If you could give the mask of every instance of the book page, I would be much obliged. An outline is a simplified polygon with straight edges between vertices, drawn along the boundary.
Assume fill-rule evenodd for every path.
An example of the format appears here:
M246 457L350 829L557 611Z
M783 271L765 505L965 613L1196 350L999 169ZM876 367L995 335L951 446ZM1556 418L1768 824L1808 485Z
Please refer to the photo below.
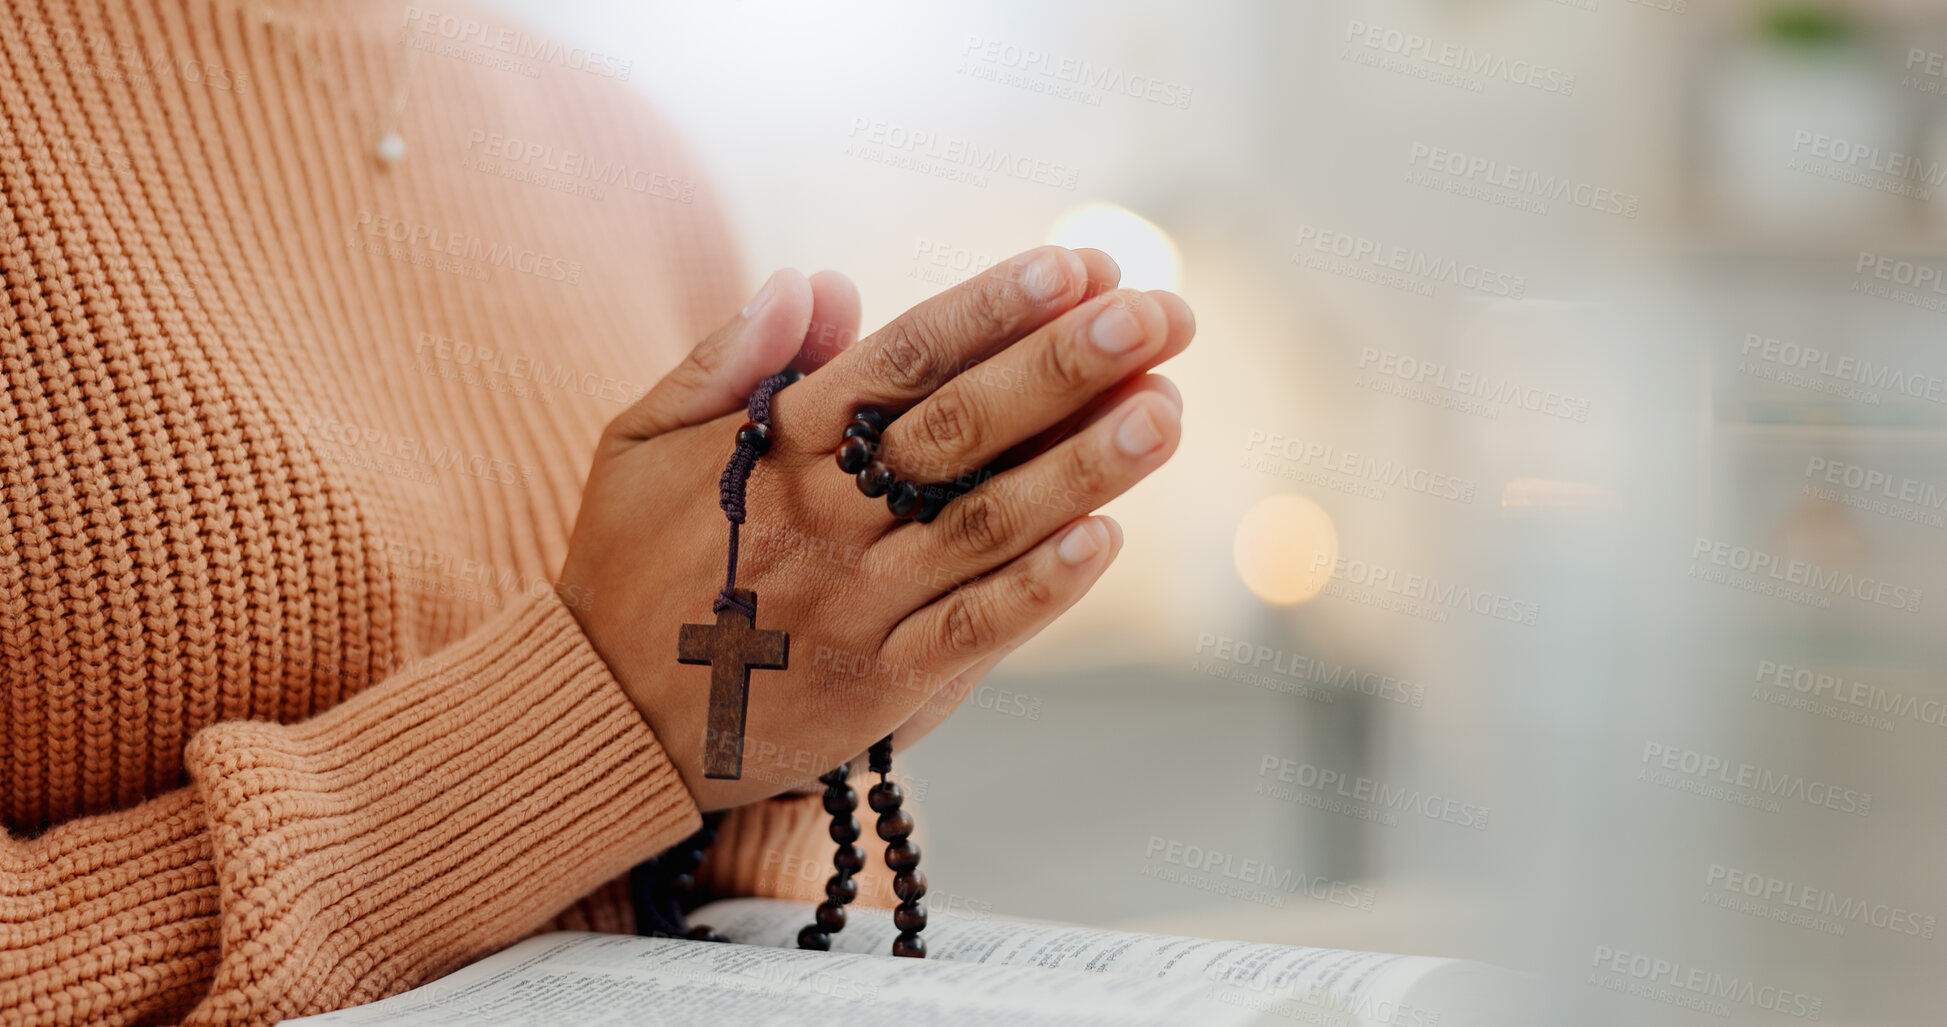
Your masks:
M993 916L967 918L935 917L924 934L930 959L1123 975L1134 978L1202 983L1214 999L1229 1005L1275 1013L1283 1020L1342 1027L1431 1027L1465 1020L1461 1010L1425 1008L1412 1000L1416 987L1433 975L1452 975L1467 968L1493 969L1459 960L1145 934ZM690 922L709 925L740 943L794 948L798 929L811 922L812 906L770 899L739 899L716 902L694 912ZM896 933L889 911L854 907L846 928L833 937L834 952L888 952Z
M623 1025L828 1024L850 1027L911 1027L915 1024L950 1023L972 1027L1108 1027L1187 1024L1239 1027L1267 1022L1247 1009L1212 1002L1194 985L1162 981L1108 981L1085 975L1021 967L833 953L617 935L559 933L535 937L423 987L365 1006L289 1021L311 1027L385 1024L406 1027L513 1024Z

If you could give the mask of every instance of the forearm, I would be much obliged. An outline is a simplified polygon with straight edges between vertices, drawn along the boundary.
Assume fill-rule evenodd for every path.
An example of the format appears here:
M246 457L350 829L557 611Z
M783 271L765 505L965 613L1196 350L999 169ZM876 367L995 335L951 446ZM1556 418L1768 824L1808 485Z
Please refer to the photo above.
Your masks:
M185 752L193 786L122 812L67 822L32 840L6 840L0 865L0 1016L29 1023L150 1021L184 1015L193 1023L262 1023L364 1002L425 981L530 932L580 896L695 829L700 817L656 740L558 600L548 596L513 607L461 642L311 720L292 725L232 721L205 729Z

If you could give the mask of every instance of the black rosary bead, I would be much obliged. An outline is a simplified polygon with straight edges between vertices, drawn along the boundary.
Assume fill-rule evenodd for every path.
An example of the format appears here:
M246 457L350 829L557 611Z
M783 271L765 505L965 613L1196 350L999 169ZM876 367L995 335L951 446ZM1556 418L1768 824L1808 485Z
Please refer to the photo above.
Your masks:
M819 778L827 786L823 798L824 809L832 816L830 834L838 846L833 859L835 871L826 883L827 901L817 907L815 923L802 929L798 937L799 947L805 949L828 950L831 934L843 929L847 916L844 907L858 897L858 885L852 876L864 867L865 851L855 843L863 828L852 813L858 806L857 792L847 784L850 766L842 764Z
M985 469L976 469L951 482L922 484L897 480L895 472L876 458L881 437L891 419L871 408L860 408L844 430L834 456L840 468L856 477L856 485L868 497L885 496L889 511L896 517L912 519L922 524L933 522L951 500L967 491L991 473Z
M836 450L836 459L839 467L848 474L855 474L864 469L873 457L873 447L862 439L848 437Z
M906 840L914 828L914 821L910 813L898 808L893 808L881 813L876 826L877 835L883 840L890 842L898 842Z
M886 865L895 872L893 890L901 901L893 916L899 933L892 946L894 956L925 958L925 945L918 933L926 927L927 914L921 901L927 890L926 877L917 870L920 848L908 839L914 827L912 816L901 808L905 797L901 787L890 781L892 738L889 734L868 749L868 766L880 779L868 792L867 801L878 817L875 828L880 838L888 842L885 852ZM840 765L819 778L826 787L823 799L825 811L832 817L829 833L838 846L833 858L835 871L826 883L827 901L816 907L815 922L799 930L798 945L800 949L829 951L832 935L845 927L848 916L846 906L857 899L859 886L853 875L863 870L867 858L864 848L856 843L863 828L854 813L858 804L857 791L848 785L850 766ZM863 442L855 436L846 445Z
M705 854L703 849L695 845L693 838L665 852L660 859L660 865L663 871L672 877L690 875L700 868Z
M895 476L891 469L881 462L874 459L858 472L856 479L860 491L866 496L876 498L885 494L895 483Z
M917 869L920 855L918 846L908 839L914 827L912 815L901 808L904 800L903 790L890 780L892 737L887 735L868 750L869 767L881 780L868 791L868 803L879 815L876 830L880 838L887 841L885 860L888 867L895 871L894 891L901 901L894 913L895 925L900 931L891 949L896 957L925 958L925 945L919 934L927 925L926 911L919 901L926 891L926 879Z
M771 444L770 430L768 425L754 421L747 421L739 430L736 437L738 444L752 447L760 456L768 452Z
M945 487L934 485L928 485L921 488L921 502L913 517L916 522L924 524L933 521L955 493Z
M904 800L903 791L897 783L886 781L875 785L868 791L868 802L874 813L882 813L899 808Z
M823 799L823 807L827 813L836 816L851 813L857 809L857 793L848 786L836 786L827 789Z
M833 818L829 831L830 838L840 845L847 845L856 842L862 834L862 827L857 817L849 815L841 815Z
M919 847L909 839L901 839L888 845L885 851L885 861L888 867L896 872L903 873L912 871L917 867L920 857Z
M685 923L683 908L694 903L692 897L700 888L695 874L703 864L708 848L715 840L722 813L704 815L702 826L689 837L655 857L632 868L629 877L638 933L648 936L678 937L705 941L722 942L730 940L706 926L690 926Z
M920 494L918 486L909 481L898 481L886 495L888 509L894 516L904 518L913 514L919 506Z

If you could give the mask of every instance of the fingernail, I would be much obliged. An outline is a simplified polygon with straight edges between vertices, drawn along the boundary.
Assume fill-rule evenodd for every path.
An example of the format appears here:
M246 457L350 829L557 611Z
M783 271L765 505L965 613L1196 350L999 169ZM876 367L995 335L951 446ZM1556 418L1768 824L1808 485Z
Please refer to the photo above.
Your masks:
M747 320L760 311L771 301L775 294L775 282L776 274L774 273L751 299L741 311L741 317Z
M1164 438L1151 412L1151 404L1138 401L1123 419L1116 432L1115 438L1118 447L1128 456L1140 456L1153 451L1163 444Z
M1057 252L1050 251L1034 259L1022 273L1021 283L1032 299L1039 303L1049 302L1066 292L1068 275Z
M1094 528L1092 518L1072 526L1058 544L1057 551L1059 558L1068 565L1078 566L1088 562L1103 549L1103 540Z
M1125 303L1113 301L1104 305L1089 328L1090 339L1099 350L1112 355L1124 354L1142 341L1144 333L1141 324Z

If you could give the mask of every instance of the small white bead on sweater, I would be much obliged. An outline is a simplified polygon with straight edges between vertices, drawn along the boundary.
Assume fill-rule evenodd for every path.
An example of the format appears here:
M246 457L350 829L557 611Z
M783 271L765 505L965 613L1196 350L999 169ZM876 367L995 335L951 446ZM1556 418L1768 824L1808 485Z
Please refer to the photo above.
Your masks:
M378 141L376 152L379 161L388 166L395 166L403 163L407 157L407 143L397 131L389 131Z

